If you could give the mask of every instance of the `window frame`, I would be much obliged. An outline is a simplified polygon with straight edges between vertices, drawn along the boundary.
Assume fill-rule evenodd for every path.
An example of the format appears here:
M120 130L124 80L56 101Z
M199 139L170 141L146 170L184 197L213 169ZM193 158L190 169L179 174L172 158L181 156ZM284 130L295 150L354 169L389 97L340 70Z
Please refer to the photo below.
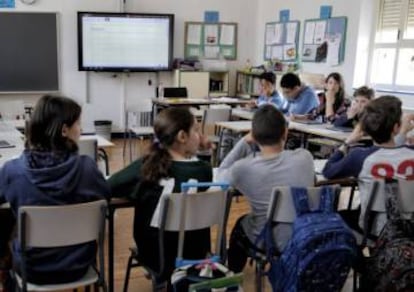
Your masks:
M405 48L414 49L414 39L408 39L404 38L405 32L408 23L408 18L409 4L414 5L410 0L402 0L401 5L399 27L396 42L391 43L389 42L376 42L376 36L378 32L383 10L382 6L385 0L378 0L376 3L376 12L375 22L371 36L371 42L370 53L367 76L367 81L378 91L397 92L414 93L414 81L412 85L397 85L396 81L398 69L398 65L400 54L400 50ZM392 80L390 84L382 83L375 83L372 79L371 75L373 70L374 62L374 53L376 49L386 49L388 48L395 49L394 68L392 74Z

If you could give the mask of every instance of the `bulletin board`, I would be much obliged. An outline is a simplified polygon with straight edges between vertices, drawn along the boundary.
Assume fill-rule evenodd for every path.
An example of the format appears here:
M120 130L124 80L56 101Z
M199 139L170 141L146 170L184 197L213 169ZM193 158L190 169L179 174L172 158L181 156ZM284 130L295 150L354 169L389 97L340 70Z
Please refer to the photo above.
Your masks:
M299 39L300 21L289 21L287 22L269 22L265 24L264 59L267 60L293 61L297 61L298 57L298 45Z
M192 59L206 58L207 59L219 59L222 55L225 59L234 60L237 58L237 23L229 22L219 22L215 23L199 22L185 22L185 37L184 42L185 54L185 58Z
M332 66L337 65L344 61L346 40L347 24L347 17L334 17L326 19L314 19L306 20L304 26L303 41L303 45L301 53L301 58L303 62L325 62Z

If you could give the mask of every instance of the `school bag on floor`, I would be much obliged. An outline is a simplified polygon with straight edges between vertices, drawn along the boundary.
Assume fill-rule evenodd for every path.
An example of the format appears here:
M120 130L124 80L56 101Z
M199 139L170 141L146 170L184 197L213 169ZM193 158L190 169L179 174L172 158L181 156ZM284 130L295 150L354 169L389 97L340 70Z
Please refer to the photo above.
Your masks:
M361 279L361 291L369 289L369 291L414 291L414 219L402 219L400 208L398 204L397 196L400 190L397 183L385 183L385 207L387 215L387 222L380 234L371 253L372 256L365 259L365 267ZM375 196L376 192L371 195Z
M273 292L320 291L340 291L354 262L357 253L355 237L339 215L334 211L335 195L333 187L321 187L319 208L315 210L310 210L307 189L303 188L290 188L297 216L293 224L293 233L285 248L281 254L277 256L275 242L270 234L272 234L271 225L267 223L265 235L267 256L271 266L267 273Z

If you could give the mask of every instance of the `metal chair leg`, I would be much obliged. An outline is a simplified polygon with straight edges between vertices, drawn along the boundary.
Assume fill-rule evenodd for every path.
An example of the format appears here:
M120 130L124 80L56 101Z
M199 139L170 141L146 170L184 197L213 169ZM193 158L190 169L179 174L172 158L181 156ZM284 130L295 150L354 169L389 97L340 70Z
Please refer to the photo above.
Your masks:
M133 259L133 258L131 255L128 260L128 262L126 272L124 283L123 291L126 292L128 291L129 280L131 268L132 263Z

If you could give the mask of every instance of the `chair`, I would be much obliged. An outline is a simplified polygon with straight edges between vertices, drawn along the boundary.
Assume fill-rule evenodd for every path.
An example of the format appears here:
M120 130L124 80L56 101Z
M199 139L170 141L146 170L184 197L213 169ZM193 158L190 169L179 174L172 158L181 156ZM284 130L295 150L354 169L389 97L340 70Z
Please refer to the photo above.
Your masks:
M225 232L231 200L227 192L229 185L222 183L183 183L181 188L183 193L177 193L162 195L160 199L160 214L157 226L159 229L159 252L160 264L159 262L160 271L153 271L144 267L149 273L152 280L153 292L162 287L157 286L156 279L157 275L162 273L164 265L164 258L163 253L164 249L163 242L165 231L179 231L179 236L176 265L177 267L194 263L194 260L187 261L183 259L184 231L201 229L217 225L217 238L215 246L216 250L215 255L211 260L224 260L223 256L226 245ZM127 268L123 292L128 291L130 268L138 266L143 266L139 263L138 256L139 251L136 248L131 250L131 254L129 258ZM216 187L220 187L220 189L209 190L205 192L200 192L195 194L187 195L189 188L198 187Z
M275 187L272 191L266 217L268 223L282 223L293 224L296 218L296 212L293 201L290 187ZM265 267L267 263L266 255L252 250L249 254L255 262L255 281L256 291L259 292L263 291L264 285L263 277L265 274ZM309 199L310 209L316 208L319 204L321 187L309 187L307 188ZM332 185L335 196L335 201L338 202L340 191L340 187L337 185Z
M398 192L396 192L398 206L401 211L402 218L407 219L411 219L414 213L414 181L404 178L399 178L397 179L387 179L383 180L379 179L374 180L370 190L369 200L368 201L367 206L363 220L363 225L364 235L360 247L361 251L368 246L372 246L373 244L369 237L379 229L370 223L375 211L377 217L382 216L386 216L386 206L385 185L391 183L398 183ZM354 291L357 291L357 270L353 278L353 285Z
M104 291L107 291L106 287L104 271L104 248L106 201L103 200L86 203L57 206L24 206L19 208L18 213L18 238L22 254L22 259L21 276L16 272L13 273L18 286L23 292L30 291L55 291L71 289L83 286L88 286L92 284L97 284L103 287ZM62 284L44 285L38 285L27 282L26 268L26 250L33 247L44 248L60 247L74 245L88 242L96 240L98 244L99 266L99 271L94 267L90 267L86 275L82 278L76 281Z
M132 162L132 140L133 136L138 138L142 141L146 138L153 136L154 132L152 125L152 115L151 106L149 103L149 107L147 110L146 104L135 108L130 108L126 110L125 115L125 130L124 135L123 156L125 157L126 152L127 138L129 141L129 158Z
M208 139L217 146L215 151L216 153L213 165L218 161L218 157L221 149L225 145L219 145L220 139L217 132L215 125L216 122L225 121L229 121L231 116L231 108L208 108L204 110L202 125L202 133L208 136ZM212 155L210 152L206 154L208 155ZM199 153L202 155L207 155L204 153Z
M165 87L164 90L163 97L166 98L187 98L188 96L187 88L185 87Z

